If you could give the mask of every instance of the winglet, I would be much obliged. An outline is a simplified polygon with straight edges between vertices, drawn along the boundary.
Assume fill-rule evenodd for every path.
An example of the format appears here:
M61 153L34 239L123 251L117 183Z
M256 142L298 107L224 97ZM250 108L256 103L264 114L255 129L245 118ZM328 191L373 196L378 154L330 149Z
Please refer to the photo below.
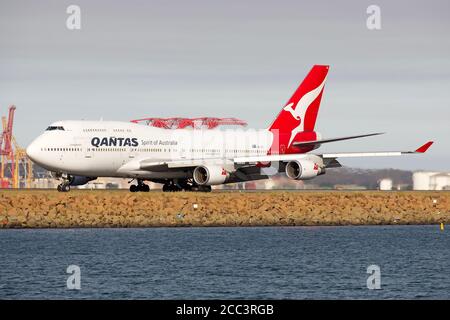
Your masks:
M426 143L414 151L417 153L425 153L433 143L433 141L430 141Z

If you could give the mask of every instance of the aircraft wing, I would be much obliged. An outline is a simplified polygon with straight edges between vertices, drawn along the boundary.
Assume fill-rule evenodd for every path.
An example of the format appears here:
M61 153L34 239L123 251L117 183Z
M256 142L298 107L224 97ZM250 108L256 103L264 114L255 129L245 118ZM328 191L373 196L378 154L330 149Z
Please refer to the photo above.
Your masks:
M377 152L339 153L335 153L317 154L325 159L328 158L356 157L362 157L385 156L398 156L406 154L423 153L434 143L430 141L425 144L417 149L413 151L397 151ZM276 154L274 155L255 156L243 157L238 157L233 159L233 162L238 163L267 162L274 161L287 161L296 160L308 157L309 154Z
M370 157L399 156L407 154L416 154L425 153L428 149L433 143L433 141L430 141L413 151L397 151L375 152L355 152L341 153L337 153L321 154L322 158L327 159L332 158L336 159L337 158L362 157Z
M337 167L341 164L335 159L339 158L360 157L374 157L395 156L399 156L407 154L416 154L425 153L428 149L433 143L433 141L430 141L413 151L397 151L375 152L360 152L338 153L334 153L316 154L324 159L324 164L328 167ZM243 157L238 157L233 159L234 163L242 164L251 163L263 162L280 161L289 161L302 159L307 158L309 154L278 154L274 155L257 156Z
M157 171L188 169L207 164L215 164L223 166L244 165L253 165L262 162L290 161L295 160L306 159L312 155L307 153L305 154L282 154L255 156L238 157L230 159L212 158L185 160L174 160L156 161L148 159L139 160L138 162L132 162L125 165L122 169ZM361 152L335 153L315 154L315 155L323 158L326 167L339 167L342 165L335 159L339 158L360 157L399 156L407 154L416 154L425 153L429 147L434 143L430 141L413 151L397 151L375 152Z

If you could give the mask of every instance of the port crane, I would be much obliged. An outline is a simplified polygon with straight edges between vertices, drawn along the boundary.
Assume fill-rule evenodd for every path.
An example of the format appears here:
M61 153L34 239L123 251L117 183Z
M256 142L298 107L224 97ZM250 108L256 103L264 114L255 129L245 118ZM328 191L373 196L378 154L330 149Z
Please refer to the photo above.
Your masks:
M26 155L25 149L21 148L13 135L13 125L16 106L10 105L8 112L8 117L4 116L2 118L2 130L0 136L0 188L18 188L23 187L30 188L33 174L33 165Z

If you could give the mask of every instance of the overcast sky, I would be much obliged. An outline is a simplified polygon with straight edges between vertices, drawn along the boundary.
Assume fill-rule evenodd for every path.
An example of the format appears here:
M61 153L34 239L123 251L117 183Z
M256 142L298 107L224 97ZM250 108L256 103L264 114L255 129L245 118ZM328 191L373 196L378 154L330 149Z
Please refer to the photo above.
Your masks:
M331 66L316 126L324 137L331 137L381 131L388 133L384 136L330 144L318 149L326 152L412 149L431 139L437 141L427 155L384 159L355 159L342 161L347 165L358 167L388 167L409 169L450 170L450 18L450 1L242 1L60 1L0 1L0 114L6 114L8 105L15 104L17 108L14 132L19 143L26 146L53 121L71 119L129 120L142 117L197 116L237 117L248 121L251 127L264 128L268 126L314 63ZM70 30L66 28L67 8L71 3L81 7L81 30ZM373 3L381 8L381 30L370 30L366 27L367 7Z

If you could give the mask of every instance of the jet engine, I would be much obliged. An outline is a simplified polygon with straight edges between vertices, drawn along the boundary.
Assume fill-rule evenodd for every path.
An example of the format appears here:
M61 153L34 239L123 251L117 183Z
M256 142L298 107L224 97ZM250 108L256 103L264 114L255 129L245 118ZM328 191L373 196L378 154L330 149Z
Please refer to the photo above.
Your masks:
M77 176L69 176L68 178L70 187L71 186L76 186L83 185L89 182L89 181L97 179L96 177Z
M311 179L321 174L325 173L324 169L320 167L318 163L310 160L296 160L294 161L290 161L286 164L285 171L286 175L291 179L298 180L306 180Z
M223 167L219 166L211 166L199 166L194 169L193 174L193 179L196 184L201 185L216 185L224 183L229 175Z

